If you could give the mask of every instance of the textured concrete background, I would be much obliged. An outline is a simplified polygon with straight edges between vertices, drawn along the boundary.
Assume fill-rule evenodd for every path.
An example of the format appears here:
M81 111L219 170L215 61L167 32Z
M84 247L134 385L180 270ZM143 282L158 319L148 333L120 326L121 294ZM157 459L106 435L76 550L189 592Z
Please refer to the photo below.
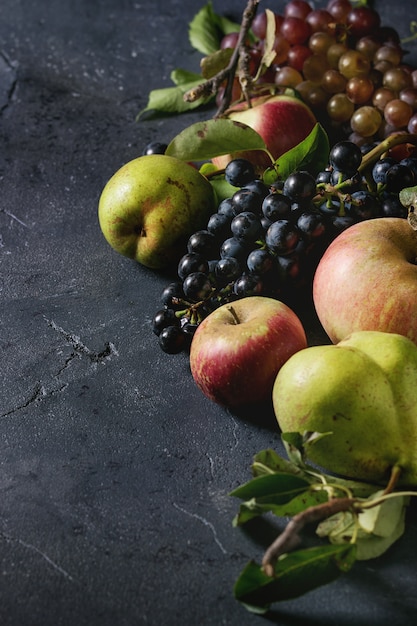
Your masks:
M0 625L5 626L129 626L143 624L238 626L262 623L233 600L232 587L239 572L251 557L259 560L272 532L260 525L255 536L231 526L238 504L227 493L249 478L252 455L268 446L281 450L278 431L268 408L258 414L233 414L206 401L191 381L186 355L171 357L160 352L150 326L166 277L146 270L114 253L103 239L97 223L97 200L107 179L125 162L139 155L149 140L169 141L178 131L208 113L135 123L136 113L146 105L148 90L169 85L169 73L176 67L197 70L200 57L189 47L187 25L202 4L191 0L136 2L132 0L2 0L0 15L0 419ZM284 625L346 626L368 624L403 626L417 610L415 589L417 534L414 506L403 539L378 561L359 564L337 583L278 607L269 620ZM405 37L409 32L410 8L417 9L417 2L398 3L376 2L385 23L394 23ZM239 18L245 2L239 0L213 1L214 10ZM324 337L308 314L305 320L312 342ZM409 58L417 65L416 43ZM273 2L271 8L283 8L284 2Z

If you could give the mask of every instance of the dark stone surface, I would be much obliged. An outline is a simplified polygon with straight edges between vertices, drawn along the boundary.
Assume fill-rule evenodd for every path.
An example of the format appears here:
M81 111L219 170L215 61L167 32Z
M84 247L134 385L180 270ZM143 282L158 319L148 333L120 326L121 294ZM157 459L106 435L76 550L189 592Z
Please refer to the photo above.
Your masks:
M97 221L97 200L107 179L125 162L139 155L145 144L154 139L165 141L206 113L135 123L135 115L145 106L149 89L170 85L169 74L176 66L197 70L200 56L190 49L186 27L200 5L192 0L137 2L133 0L2 0L0 27L0 294L1 300L0 333L1 374L0 419L0 623L5 626L131 626L140 624L239 625L262 623L233 600L232 587L239 572L250 558L260 559L272 533L258 530L257 536L231 527L238 504L227 493L250 477L250 464L254 453L269 446L281 450L278 434L271 412L233 414L207 401L192 383L186 355L171 357L159 352L150 324L167 279L115 254L103 239ZM359 564L338 582L277 608L267 621L284 625L345 626L367 624L403 626L417 610L415 557L417 534L414 509L404 537L381 559ZM405 37L409 32L409 5L375 2L385 22L394 23ZM214 1L214 8L239 18L244 2L230 0L226 4ZM311 343L325 338L309 314L304 315ZM416 45L410 43L411 59L416 63Z

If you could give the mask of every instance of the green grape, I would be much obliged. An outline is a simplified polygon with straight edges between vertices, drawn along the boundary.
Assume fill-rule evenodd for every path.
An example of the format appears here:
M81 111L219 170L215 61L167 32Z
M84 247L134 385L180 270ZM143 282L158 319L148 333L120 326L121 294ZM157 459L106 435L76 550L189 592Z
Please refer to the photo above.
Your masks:
M389 89L385 87L379 87L374 93L372 99L372 104L381 111L383 112L387 103L391 100L395 98L394 92Z
M351 118L351 127L353 131L364 137L370 137L376 134L381 126L382 116L380 112L373 106L365 105L355 110Z
M413 108L413 112L417 110L417 88L411 87L400 91L399 96L400 99L408 103Z
M304 61L303 68L302 72L305 80L308 80L316 83L320 83L324 74L329 68L327 57L323 54L313 54Z
M327 53L327 59L331 68L338 69L339 60L342 55L348 51L348 48L346 44L340 42L333 44L328 48Z
M366 76L370 73L371 65L369 59L367 59L365 55L356 50L348 50L339 58L338 69L342 75L349 79L355 76Z
M398 98L390 101L386 106L384 110L384 117L386 122L393 127L397 129L405 128L408 124L411 117L413 113L413 109L410 104Z
M326 109L330 119L336 122L346 122L350 120L354 112L355 107L353 103L349 100L345 93L339 93L332 96L328 101Z
M321 83L322 88L328 93L331 94L341 93L345 91L347 80L338 70L334 69L328 69L323 75Z
M278 69L275 75L274 81L277 86L286 87L290 87L294 88L303 81L303 77L301 73L293 67L289 66L283 66Z
M368 35L359 39L356 43L355 48L371 61L373 61L377 52L380 48L380 43L376 39L369 35Z
M361 76L355 76L348 81L346 87L346 94L349 99L355 104L364 104L368 102L371 98L374 91L374 85L371 79L367 77Z
M377 49L375 53L372 61L376 64L382 61L391 63L393 67L394 66L398 66L401 62L402 58L402 53L400 48L390 45L383 45Z
M311 35L308 42L308 45L311 51L315 54L326 54L330 46L336 43L335 39L332 35L327 32L316 32Z
M383 76L383 86L397 93L406 88L412 87L413 83L411 75L409 71L404 68L400 67L392 67L385 72Z
M417 114L414 114L410 119L408 123L407 130L409 133L413 134L417 134Z
M329 96L319 84L310 80L305 80L298 84L296 88L304 102L314 109L325 109L328 101Z

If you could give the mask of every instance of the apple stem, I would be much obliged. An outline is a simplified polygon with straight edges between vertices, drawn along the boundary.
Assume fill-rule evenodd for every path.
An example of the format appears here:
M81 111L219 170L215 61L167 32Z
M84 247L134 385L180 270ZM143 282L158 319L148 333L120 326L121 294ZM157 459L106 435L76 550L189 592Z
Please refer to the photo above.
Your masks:
M233 306L231 304L228 308L234 320L235 325L236 324L240 324L240 321L236 312Z

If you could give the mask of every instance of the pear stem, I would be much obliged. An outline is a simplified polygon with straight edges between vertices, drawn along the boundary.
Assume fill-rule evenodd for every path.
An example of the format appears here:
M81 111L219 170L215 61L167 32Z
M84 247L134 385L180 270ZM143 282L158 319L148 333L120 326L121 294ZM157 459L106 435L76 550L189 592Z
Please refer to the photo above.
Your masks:
M384 490L383 495L385 495L391 493L395 488L401 475L402 469L399 465L394 465L391 469L391 473L390 478Z

